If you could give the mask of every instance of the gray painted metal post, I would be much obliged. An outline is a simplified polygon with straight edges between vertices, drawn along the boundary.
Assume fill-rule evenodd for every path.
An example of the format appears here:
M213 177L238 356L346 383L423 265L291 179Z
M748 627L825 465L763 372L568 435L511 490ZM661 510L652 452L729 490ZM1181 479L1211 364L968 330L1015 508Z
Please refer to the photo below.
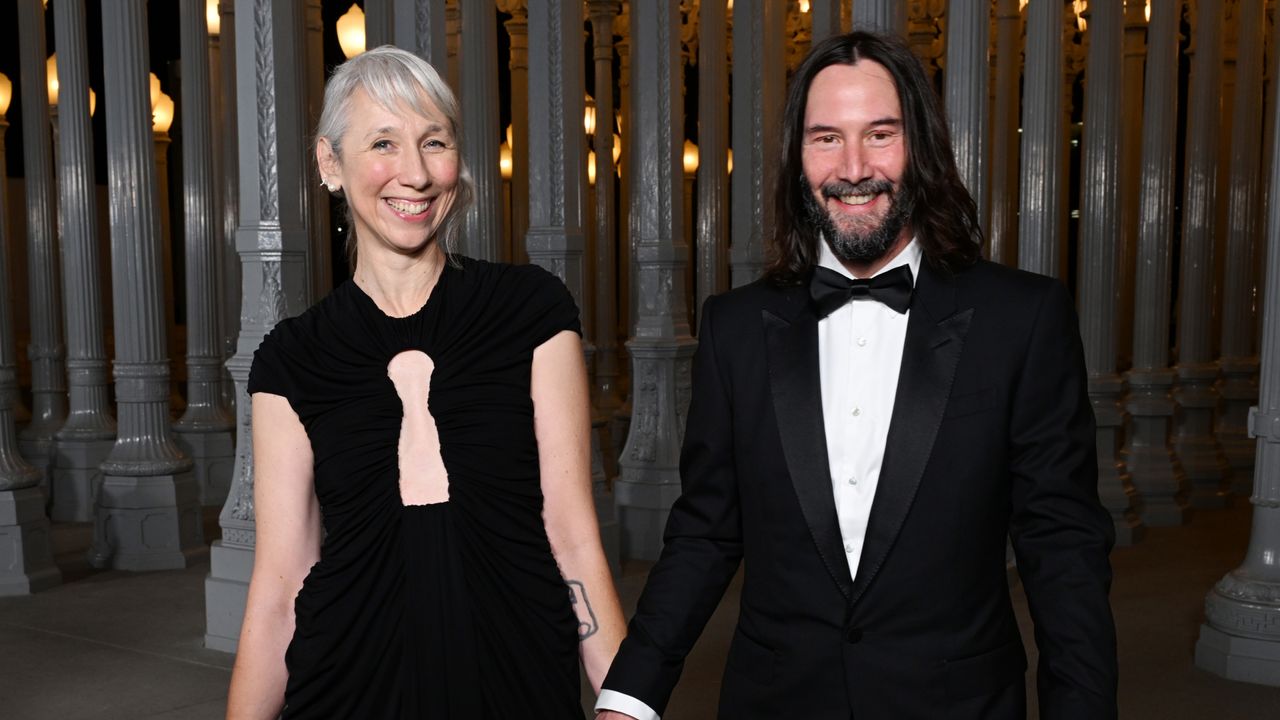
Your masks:
M1214 238L1216 211L1222 32L1222 0L1199 0L1196 22L1193 26L1195 52L1191 58L1185 160L1177 333L1178 361L1176 368L1178 382L1174 394L1180 410L1175 416L1175 446L1191 486L1191 502L1195 507L1220 508L1226 503L1224 482L1228 466L1213 431L1213 415L1220 398L1215 386L1220 371L1212 356L1211 328Z
M1116 150L1120 142L1122 89L1122 8L1116 3L1099 3L1090 8L1090 34L1084 104L1084 131L1081 174L1081 226L1079 250L1079 299L1082 335L1089 378L1089 393L1097 424L1098 492L1103 504L1111 514L1119 545L1129 545L1139 540L1144 529L1134 509L1128 492L1129 476L1118 453L1118 443L1126 419L1119 400L1124 383L1116 371L1116 275L1119 246L1119 158Z
M219 132L221 160L219 181L221 191L219 221L222 228L223 267L222 318L224 369L227 361L235 354L240 329L241 282L240 261L236 246L236 231L239 220L239 139L235 131L237 115L237 69L234 0L219 0L220 18L221 76L217 128ZM230 386L224 393L233 412L236 406L235 384L228 371L224 376L224 382Z
M757 279L763 267L765 238L772 234L774 223L774 181L780 144L780 122L785 90L785 73L783 49L784 4L771 0L737 0L733 11L732 136L732 147L736 148L731 184L731 235L730 258L732 287L742 286ZM633 42L635 55L640 56L638 44ZM643 132L643 128L637 125L634 132Z
M59 251L55 220L55 179L52 166L52 149L46 83L46 56L44 11L40 0L18 0L19 38L25 181L27 221L27 264L31 337L28 349L32 375L32 420L19 436L22 454L49 478L55 453L55 434L65 423L67 411L65 353L62 323L62 301L58 273Z
M1130 391L1125 403L1131 422L1123 454L1134 486L1141 498L1140 514L1147 527L1178 525L1187 522L1186 477L1171 444L1170 425L1176 408L1170 391L1175 373L1169 366L1169 336L1174 202L1177 181L1175 174L1178 91L1178 32L1183 0L1153 0L1148 37L1149 48L1144 93L1141 179L1138 208L1138 236L1135 290L1133 365L1127 376Z
M1256 344L1257 321L1254 312L1255 239L1262 229L1260 195L1262 116L1262 78L1265 23L1262 0L1241 0L1238 9L1239 38L1231 146L1224 287L1222 293L1223 300L1220 368L1223 373L1219 391L1223 400L1215 430L1231 469L1231 491L1243 497L1252 491L1256 443L1247 433L1248 411L1258 398L1257 373L1259 366Z
M492 261L500 260L498 245L502 233L501 216L502 181L499 169L498 148L500 144L496 28L496 10L491 2L463 2L461 6L461 33L460 104L462 108L462 152L474 180L475 201L467 213L459 250L466 255Z
M683 280L689 252L683 236L682 164L683 124L678 0L659 0L632 6L631 31L634 68L646 68L632 77L632 217L635 275L639 305L633 338L628 344L633 364L633 416L621 461L622 475L615 488L623 534L623 554L628 557L655 560L662 549L661 535L671 506L680 491L678 459L690 391L692 356L696 346L688 326ZM752 12L753 19L759 21L764 13Z
M59 93L58 171L60 224L62 229L62 284L66 292L67 369L70 401L67 420L56 434L56 452L50 486L53 503L49 513L54 521L88 522L94 518L94 503L101 481L100 465L114 446L116 426L109 404L108 372L102 311L103 299L99 281L100 261L93 146L88 99L88 68L85 7L83 0L61 0L54 5Z
M1021 16L1017 0L998 0L996 15L996 64L994 96L991 124L990 205L987 257L993 261L1012 266L1017 264L1019 141L1019 116L1021 49Z
M366 48L371 49L393 42L393 30L392 25L394 0L364 0Z
M700 323L702 307L709 296L729 289L728 256L728 210L730 190L727 157L729 134L729 100L727 52L728 38L725 7L720 3L710 1L701 7L699 20L698 75L698 140L700 161L697 173L697 210L695 235L697 244L696 321ZM835 12L836 28L838 32L838 4L826 0L827 12ZM820 10L816 3L813 7L815 14ZM818 14L813 21L818 25Z
M217 222L213 168L212 125L207 47L208 39L204 0L181 0L180 17L182 67L183 169L187 327L187 408L174 427L176 441L192 459L202 505L220 505L226 500L233 472L233 419L222 398L223 358L216 288L219 283L219 252L214 229Z
M330 193L318 182L302 183L305 205L308 215L308 232L311 244L307 260L311 279L311 297L322 298L333 288L333 237L330 225ZM326 67L324 61L324 30L322 16L321 0L305 0L305 31L303 68L304 98L304 127L310 130L318 125L326 79Z
M303 96L306 79L304 25L301 5L289 0L238 0L236 18L237 90L241 215L236 236L242 281L242 323L236 355L227 363L237 387L237 435L235 473L228 497L219 518L223 536L210 547L211 568L205 584L206 625L205 646L232 653L237 647L255 546L254 484L250 402L246 387L253 356L263 337L282 319L301 313L310 303L306 257L309 246L306 209L296 189L305 184L317 184L306 144L298 140L307 136Z
M602 420L612 416L621 404L618 382L617 332L618 312L616 296L618 268L617 255L618 240L614 192L616 187L613 155L614 111L615 107L613 87L614 21L620 9L619 0L589 0L587 7L592 27L595 86L596 121L593 141L596 163L594 222L595 254L594 283L595 328L595 406ZM602 439L605 452L613 456L613 444Z
M23 458L18 447L13 405L16 394L16 358L10 294L12 285L8 264L9 252L8 236L7 177L4 168L4 136L9 124L0 114L0 557L12 558L13 562L0 566L0 597L29 594L60 584L61 572L53 563L48 520L45 514L43 495L39 489L40 471Z
M1252 502L1253 508L1250 542L1243 563L1221 579L1205 598L1205 617L1196 646L1195 664L1201 668L1233 680L1280 686L1280 152L1280 143L1274 139L1280 128L1275 122L1266 131L1271 136L1270 181L1265 237L1268 257L1264 297L1264 329L1261 346L1261 389L1258 406L1250 410L1249 435L1258 438Z
M414 52L429 63L443 75L447 69L447 55L445 25L445 0L392 0L392 40L397 46Z
M854 30L869 30L894 34L905 39L906 35L906 19L908 3L901 0L853 0L852 15L852 26Z
M951 0L947 13L947 27L945 89L945 104L956 163L962 180L976 202L980 224L984 229L989 227L988 192L986 186L989 173L987 151L989 99L988 95L990 0Z
M198 490L190 458L175 444L169 421L169 361L167 353L157 198L155 149L149 101L146 0L104 0L102 6L105 94L112 102L105 103L111 222L115 355L114 370L119 417L117 442L102 466L103 478L95 509L93 542L87 555L91 566L133 570L185 568L191 555L203 549Z
M1147 22L1145 16L1146 0L1125 0L1123 54L1120 156L1120 220L1120 251L1118 273L1117 351L1122 365L1130 365L1132 352L1138 222L1138 198L1141 169L1143 106L1143 88L1146 53Z
M528 168L528 68L528 18L524 0L499 0L499 9L510 13L512 17L503 22L509 38L510 99L512 139L510 146L512 158L512 172L510 182L511 210L510 214L511 262L524 264L528 260L524 247L524 236L528 223L528 195L529 191Z
M1027 7L1027 54L1024 81L1020 189L1020 213L1018 233L1018 268L1054 277L1061 277L1060 259L1062 250L1061 223L1065 210L1060 186L1065 182L1064 123L1062 80L1065 70L1062 42L1063 28L1062 8L1052 0L1032 0Z
M812 27L812 44L815 45L832 36L841 34L841 0L812 0L810 7L810 12ZM713 12L723 18L723 3L711 2L704 2L700 10L701 16L700 21L701 27L699 42L705 42L708 33L707 22ZM699 115L700 119L705 117L700 110ZM722 52L719 57L725 58Z

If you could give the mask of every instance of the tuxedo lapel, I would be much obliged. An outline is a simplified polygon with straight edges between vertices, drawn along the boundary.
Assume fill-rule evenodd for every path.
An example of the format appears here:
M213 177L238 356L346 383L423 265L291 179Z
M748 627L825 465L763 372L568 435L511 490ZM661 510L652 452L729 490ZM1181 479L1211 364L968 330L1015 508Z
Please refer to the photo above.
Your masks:
M833 496L823 422L818 353L817 318L809 307L806 294L796 303L778 312L767 309L762 311L771 394L787 467L804 516L824 565L845 596L850 597L853 585L844 551Z
M876 575L893 544L911 506L934 444L949 397L958 362L973 314L972 308L956 311L955 288L952 281L922 264L914 292L906 334L896 396L880 475L851 597L855 604Z

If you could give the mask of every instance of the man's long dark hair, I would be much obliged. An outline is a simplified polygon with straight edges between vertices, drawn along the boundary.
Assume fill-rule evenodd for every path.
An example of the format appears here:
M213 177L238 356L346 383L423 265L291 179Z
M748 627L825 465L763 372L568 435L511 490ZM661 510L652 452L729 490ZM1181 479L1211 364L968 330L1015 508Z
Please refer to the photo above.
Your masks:
M766 262L765 276L777 284L795 284L803 281L817 261L820 238L818 229L804 221L805 194L811 192L803 181L802 148L808 92L814 78L824 68L838 64L850 65L869 59L885 67L894 80L903 116L907 157L905 173L898 181L899 202L907 202L912 209L909 222L918 239L925 259L934 267L948 273L973 263L980 255L981 232L975 202L960 179L955 163L946 120L938 99L919 62L907 46L895 38L866 32L855 32L826 39L814 47L796 71L790 86L784 112L781 165L777 177L775 231Z

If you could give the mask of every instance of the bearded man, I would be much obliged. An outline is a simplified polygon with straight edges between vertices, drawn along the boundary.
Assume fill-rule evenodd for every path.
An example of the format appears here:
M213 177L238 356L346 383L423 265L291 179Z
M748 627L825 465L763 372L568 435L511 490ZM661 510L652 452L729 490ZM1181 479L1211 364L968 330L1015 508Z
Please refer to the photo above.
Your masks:
M1114 627L1108 601L1113 526L1097 498L1095 437L1077 318L1065 287L1050 279L983 262L974 201L959 180L940 104L915 56L897 39L857 31L819 43L796 71L788 96L777 193L777 225L765 278L708 301L704 307L681 464L683 494L671 511L663 547L597 705L599 717L655 719L663 712L689 651L741 563L745 566L739 618L720 691L721 719L1009 719L1026 717L1026 657L1011 604L1006 568L1006 538L1010 538L1035 625L1040 718L1115 718L1117 674Z

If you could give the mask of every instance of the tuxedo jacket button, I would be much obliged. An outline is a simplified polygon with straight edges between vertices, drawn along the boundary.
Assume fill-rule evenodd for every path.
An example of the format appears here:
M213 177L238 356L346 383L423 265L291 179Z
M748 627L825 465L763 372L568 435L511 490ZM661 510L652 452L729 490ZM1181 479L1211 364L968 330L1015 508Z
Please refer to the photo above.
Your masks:
M863 633L861 629L857 627L850 627L846 629L845 639L848 643L855 644L861 641Z

